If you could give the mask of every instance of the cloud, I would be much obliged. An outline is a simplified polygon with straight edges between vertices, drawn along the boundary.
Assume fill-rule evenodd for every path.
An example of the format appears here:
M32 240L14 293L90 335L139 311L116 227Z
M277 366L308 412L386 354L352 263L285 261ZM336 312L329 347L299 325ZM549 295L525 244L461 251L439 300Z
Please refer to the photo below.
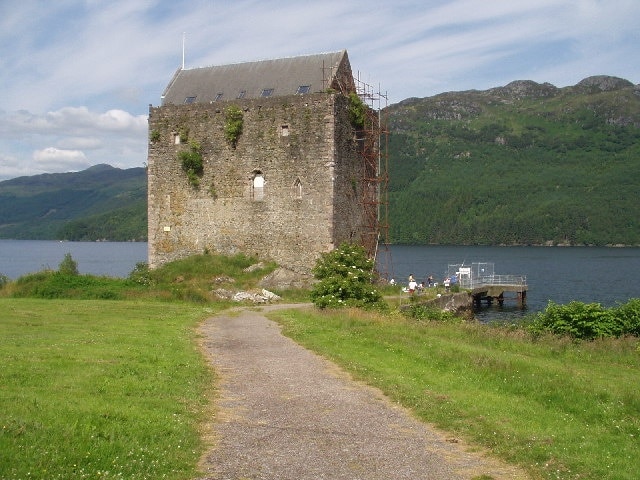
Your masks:
M58 172L82 169L98 163L105 163L122 168L140 167L146 162L147 132L148 128L147 115L133 115L123 110L115 109L104 112L94 112L85 107L66 107L44 114L36 114L25 111L11 112L0 112L0 149L5 157L0 159L0 180L30 171L34 174L48 172Z
M78 150L64 150L53 147L48 147L42 150L34 151L33 158L39 168L48 171L62 172L67 171L76 171L88 168L90 165L84 153Z
M634 61L640 44L640 30L636 26L640 13L640 2L633 0L540 0L533 2L466 0L331 0L302 2L298 0L214 2L210 0L61 0L49 3L36 0L3 0L0 4L0 85L4 86L0 104L0 180L10 174L14 159L38 169L32 154L50 148L82 152L90 164L103 163L126 167L142 165L146 159L148 105L159 105L162 91L182 61L182 37L186 31L186 67L224 64L347 49L356 76L388 93L389 104L411 97L425 97L446 91L491 88L520 78L564 86L573 84L590 75L613 74L637 83L640 79L640 63Z

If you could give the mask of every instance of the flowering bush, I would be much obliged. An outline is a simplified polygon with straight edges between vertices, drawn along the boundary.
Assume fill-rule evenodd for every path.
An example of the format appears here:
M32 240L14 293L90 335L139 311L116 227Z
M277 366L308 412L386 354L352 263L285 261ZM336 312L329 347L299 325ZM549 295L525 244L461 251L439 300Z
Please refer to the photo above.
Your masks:
M321 256L313 270L314 277L320 281L311 290L311 298L315 305L321 308L350 306L363 307L382 307L384 303L381 295L373 285L374 269L374 261L369 259L363 247L358 245L345 243L338 248Z

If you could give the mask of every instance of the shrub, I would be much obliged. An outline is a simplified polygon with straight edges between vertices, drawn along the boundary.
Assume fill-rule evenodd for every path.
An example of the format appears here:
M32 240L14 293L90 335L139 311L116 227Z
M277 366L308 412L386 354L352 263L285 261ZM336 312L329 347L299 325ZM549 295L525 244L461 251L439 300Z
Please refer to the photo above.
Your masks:
M0 273L0 289L4 288L9 282L9 278L5 275Z
M195 187L199 186L199 177L203 175L204 167L201 152L201 147L196 141L189 141L189 150L183 150L178 153L178 157L181 162L182 169L187 175L189 183Z
M239 107L233 105L228 107L225 113L225 119L224 134L227 141L231 144L234 149L237 144L238 140L243 128L243 114Z
M567 335L579 339L593 339L601 337L616 337L624 333L614 309L607 309L596 303L585 303L574 301L566 305L560 305L550 302L544 311L537 314L528 328L532 333L537 334L548 332L561 335Z
M622 333L640 337L640 298L634 298L636 299L631 299L626 303L614 309L614 314L621 327Z
M64 258L59 265L58 270L60 274L67 275L78 275L78 270L77 263L72 257L70 253L66 253Z
M456 323L460 323L464 321L463 317L459 316L452 312L433 307L422 305L412 305L411 307L403 311L404 314L414 319L422 321L434 321Z
M314 277L320 281L314 285L311 294L311 298L314 304L320 308L352 306L361 307L381 307L385 305L381 295L373 285L374 269L374 260L369 259L363 247L359 245L345 243L331 252L325 253L318 260L313 270Z
M354 128L358 129L362 129L365 125L366 113L367 107L361 99L356 93L351 93L349 96L349 114L350 122Z
M149 286L153 284L153 281L150 272L149 266L147 262L137 262L133 270L129 273L128 279L140 285Z
M65 298L70 299L120 299L124 280L88 275L70 274L62 272L42 271L20 277L15 281L15 290L11 296L26 298L24 297L51 299Z
M149 137L151 142L157 142L161 137L161 135L159 131L154 129L150 132Z

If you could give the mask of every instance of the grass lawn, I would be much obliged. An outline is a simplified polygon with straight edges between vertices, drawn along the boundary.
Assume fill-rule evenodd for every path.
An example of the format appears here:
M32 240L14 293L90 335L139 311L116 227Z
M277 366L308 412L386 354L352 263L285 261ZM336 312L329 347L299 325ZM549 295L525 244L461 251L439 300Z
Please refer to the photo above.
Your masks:
M197 463L204 450L201 426L212 396L212 374L197 347L195 325L213 311L209 308L183 303L164 303L149 301L0 299L0 479L116 479L186 479L195 477Z
M389 397L411 409L420 418L527 469L535 479L635 480L640 469L638 450L640 435L640 340L632 338L578 342L551 336L534 340L520 330L475 324L410 320L398 314L382 315L353 310L322 311L310 309L271 313L291 338L337 363L358 378L383 390ZM198 475L197 464L205 448L203 429L210 412L215 378L197 346L195 326L221 306L150 300L54 300L0 298L0 479L164 479L192 479Z
M274 312L270 315L283 325L283 332L301 344L327 357L360 379L383 390L389 397L412 410L420 418L471 442L485 447L509 462L523 466L536 478L555 479L636 480L640 471L640 341L636 338L580 342L550 337L533 340L520 330L469 324L414 321L398 315L385 316L345 310L323 313L316 310Z

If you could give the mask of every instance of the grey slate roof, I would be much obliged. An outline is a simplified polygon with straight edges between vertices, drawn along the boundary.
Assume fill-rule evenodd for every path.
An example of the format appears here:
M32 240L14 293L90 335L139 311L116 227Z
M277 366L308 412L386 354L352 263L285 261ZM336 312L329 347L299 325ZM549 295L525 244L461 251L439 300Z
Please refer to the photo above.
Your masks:
M348 76L352 79L351 69L346 50L341 51L278 59L190 69L178 69L162 96L162 104L206 103L230 100L238 98L259 98L265 89L273 89L271 96L280 96L297 94L300 86L308 86L310 91L302 93L313 93L336 87L338 71L348 70Z

